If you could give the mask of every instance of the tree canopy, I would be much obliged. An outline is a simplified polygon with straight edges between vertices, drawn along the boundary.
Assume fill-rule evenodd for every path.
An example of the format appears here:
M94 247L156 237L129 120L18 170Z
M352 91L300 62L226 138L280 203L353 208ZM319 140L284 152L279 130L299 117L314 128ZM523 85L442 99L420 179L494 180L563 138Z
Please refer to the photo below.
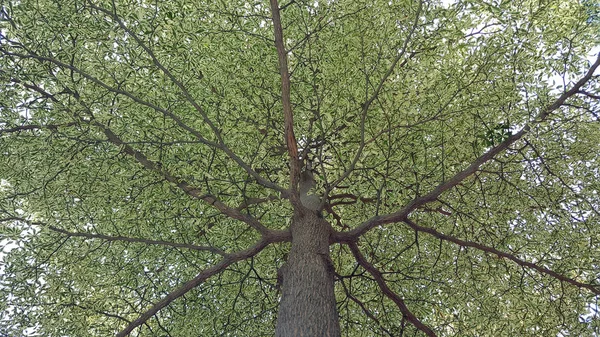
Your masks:
M592 0L459 0L451 3L425 0L288 0L284 1L90 0L0 0L0 242L5 248L0 261L0 336L85 336L223 336L273 336L282 291L277 272L289 256L299 173L312 168L324 218L331 226L328 239L341 336L600 336L597 300L600 293L600 102L599 85L600 5Z

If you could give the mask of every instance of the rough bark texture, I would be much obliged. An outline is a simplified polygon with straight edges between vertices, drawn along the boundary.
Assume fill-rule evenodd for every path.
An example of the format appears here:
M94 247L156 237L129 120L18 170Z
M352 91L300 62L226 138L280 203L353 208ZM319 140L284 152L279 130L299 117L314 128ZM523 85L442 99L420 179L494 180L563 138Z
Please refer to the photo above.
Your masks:
M276 337L340 337L340 330L334 291L334 271L329 254L329 239L330 227L328 223L314 213L308 211L304 214L295 216L292 223L292 247L287 261L280 269L282 296L279 311L276 332Z

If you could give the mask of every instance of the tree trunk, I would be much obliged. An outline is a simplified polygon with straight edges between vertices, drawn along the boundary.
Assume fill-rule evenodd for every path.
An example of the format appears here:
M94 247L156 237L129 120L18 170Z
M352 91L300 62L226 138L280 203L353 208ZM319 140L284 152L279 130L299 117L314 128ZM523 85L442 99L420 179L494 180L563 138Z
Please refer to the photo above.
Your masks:
M279 271L282 293L278 316L276 331L276 337L337 337L341 336L334 291L334 269L329 254L329 244L330 226L324 219L320 218L314 213L307 210L303 215L296 214L291 224L292 238L292 246L287 261Z

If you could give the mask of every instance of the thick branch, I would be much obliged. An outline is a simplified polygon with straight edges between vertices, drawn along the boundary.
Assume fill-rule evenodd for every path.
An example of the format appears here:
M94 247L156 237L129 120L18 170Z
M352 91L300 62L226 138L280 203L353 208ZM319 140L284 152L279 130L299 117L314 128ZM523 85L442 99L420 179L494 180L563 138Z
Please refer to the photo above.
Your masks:
M279 67L281 79L282 94L282 101L284 116L284 132L290 163L290 188L292 192L292 200L298 205L296 190L300 173L300 165L298 155L297 141L294 134L293 119L293 113L291 104L290 85L290 78L287 61L287 53L285 49L283 38L283 31L281 21L279 8L277 0L270 0L271 9L274 28L275 44L278 53Z
M357 262L372 275L383 293L396 304L403 315L410 323L430 337L436 337L437 335L427 326L420 321L407 307L402 299L393 291L389 288L383 277L381 272L374 266L368 262L360 251L355 241L348 244Z
M409 219L403 221L410 226L415 231L427 233L441 240L451 242L464 247L471 247L512 261L521 267L533 269L541 273L549 276L561 281L578 287L587 289L591 291L596 295L600 295L600 287L595 286L577 281L546 268L533 263L522 260L511 254L475 242L463 240L441 233L432 228L420 226Z
M219 210L223 214L230 217L244 222L264 235L272 231L262 225L259 221L247 214L243 214L240 210L229 207L220 201L215 196L208 194L203 194L198 188L191 185L187 182L164 169L160 163L150 160L142 153L135 149L125 142L113 132L102 124L96 121L92 117L91 121L81 119L81 122L92 124L100 129L106 136L108 141L118 146L122 147L124 152L132 157L146 168L157 173L166 180L176 185L187 194L195 198L200 199ZM87 106L81 102L81 97L75 97L84 108L91 114ZM27 85L31 89L40 92L41 88L33 85ZM54 102L59 102L57 98L47 93Z
M404 221L411 212L427 203L434 201L443 193L457 185L477 171L481 166L495 157L528 133L534 125L543 121L548 117L550 113L561 107L567 99L577 94L584 85L592 78L595 71L600 65L600 54L598 54L596 61L590 68L584 77L574 84L572 88L564 93L551 104L546 107L535 119L528 123L519 131L509 137L497 146L492 148L472 162L469 166L438 186L426 195L414 199L397 212L385 215L373 217L350 231L342 233L338 233L334 235L334 240L338 242L348 242L353 241L363 234L377 226L397 222Z
M128 335L136 328L143 324L158 312L176 299L182 296L205 281L207 279L212 276L222 272L229 266L234 263L254 256L264 249L267 245L273 241L267 238L264 238L250 248L236 253L230 254L225 257L217 264L201 272L194 278L170 293L133 321L123 330L117 333L116 337L123 337Z
M584 90L579 90L578 93L579 93L594 99L600 100L600 95L593 94L588 92Z
M162 167L160 163L152 161L142 153L124 142L114 133L103 125L95 121L90 122L99 128L106 136L110 142L122 148L124 152L132 157L148 170L156 172L166 180L176 185L187 194L195 198L200 199L219 210L223 214L230 217L244 222L264 235L272 231L265 227L257 220L251 216L243 213L234 208L231 208L220 201L215 196L208 194L203 194L197 187L193 186L184 180L175 176Z

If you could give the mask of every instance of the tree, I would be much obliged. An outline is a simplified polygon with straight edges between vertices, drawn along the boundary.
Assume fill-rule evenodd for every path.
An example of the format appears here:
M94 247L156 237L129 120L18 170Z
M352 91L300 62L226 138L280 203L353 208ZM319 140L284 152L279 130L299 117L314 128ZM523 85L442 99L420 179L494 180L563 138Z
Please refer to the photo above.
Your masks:
M0 179L0 238L6 247L0 270L2 335L85 336L217 336L394 336L593 336L600 333L598 314L600 237L599 74L600 56L587 61L592 49L599 44L598 4L591 1L537 1L463 0L450 4L424 0L360 1L248 1L4 0L1 4L0 53Z

